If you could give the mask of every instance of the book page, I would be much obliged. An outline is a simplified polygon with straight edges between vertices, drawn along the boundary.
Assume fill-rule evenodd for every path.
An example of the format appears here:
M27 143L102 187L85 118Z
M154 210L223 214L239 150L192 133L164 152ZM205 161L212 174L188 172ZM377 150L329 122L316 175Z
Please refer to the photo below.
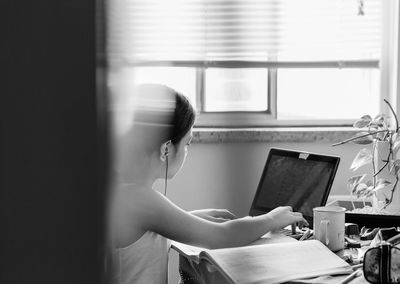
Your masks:
M199 256L200 252L208 249L206 249L201 247L193 246L174 241L172 241L171 246L171 247L179 253L189 258L197 263L199 262ZM279 233L278 232L274 233L267 233L257 240L249 244L250 245L258 245L275 243L290 242L296 242L297 240Z
M172 241L171 246L174 250L176 250L179 254L183 255L188 258L197 263L199 263L199 255L203 250L207 250L206 249L199 247L189 245L174 241Z
M250 245L256 245L269 244L278 243L293 242L297 242L297 240L291 237L278 232L271 232L262 236L262 237L255 241L249 244Z
M208 262L213 263L222 274L233 283L241 283L245 284L260 283L279 283L297 279L327 275L352 273L351 266L332 252L320 242L315 240L293 242L271 244L224 249L211 250L205 251L200 254L200 258Z

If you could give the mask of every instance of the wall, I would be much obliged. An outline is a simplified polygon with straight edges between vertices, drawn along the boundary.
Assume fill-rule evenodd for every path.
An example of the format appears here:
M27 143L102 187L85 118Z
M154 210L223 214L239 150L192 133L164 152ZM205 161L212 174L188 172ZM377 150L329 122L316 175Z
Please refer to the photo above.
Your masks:
M101 155L106 149L99 148L98 121L95 68L95 1L72 0L68 1L25 1L3 0L0 11L0 32L1 36L0 53L0 210L0 283L8 284L21 283L41 284L86 283L103 283L104 258L102 248L104 240L104 173Z
M330 142L316 143L294 143L242 142L244 143L194 143L190 146L189 153L186 163L179 174L168 184L168 197L181 207L187 210L203 208L226 208L239 216L245 216L248 212L265 163L269 147L275 147L301 150L335 155L342 157L330 194L341 195L348 195L346 181L351 175L349 167L360 147L353 144L332 147ZM178 276L177 255L174 250L170 252L170 283L178 283ZM156 186L161 189L162 182Z

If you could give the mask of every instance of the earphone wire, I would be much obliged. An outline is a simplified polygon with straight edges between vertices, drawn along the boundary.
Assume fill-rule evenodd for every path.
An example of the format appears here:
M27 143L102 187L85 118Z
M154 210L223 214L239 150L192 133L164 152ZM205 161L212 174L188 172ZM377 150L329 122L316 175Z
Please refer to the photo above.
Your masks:
M168 195L167 194L167 185L168 169L168 154L166 157L166 163L165 178L164 192L164 196Z
M168 161L169 151L168 146L171 142L171 140L168 140L166 143L165 153L166 163L165 180L164 192L164 196L168 195L167 194L167 187L168 171Z

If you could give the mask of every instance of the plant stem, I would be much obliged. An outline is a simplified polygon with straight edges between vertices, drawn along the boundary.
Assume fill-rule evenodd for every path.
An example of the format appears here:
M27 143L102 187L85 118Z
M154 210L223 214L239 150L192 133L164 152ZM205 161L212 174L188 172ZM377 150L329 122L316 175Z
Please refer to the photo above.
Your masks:
M356 210L355 205L353 200L351 200L351 203L353 207L353 210L355 210L355 208Z
M392 107L390 103L385 99L384 100L385 102L389 107L391 111L394 116L396 124L396 132L400 131L399 130L399 122L397 116Z
M390 199L388 200L383 208L384 209L386 209L389 204L391 204L392 200L393 200L394 192L396 189L399 179L397 172L396 173L396 181L392 189L391 190ZM389 161L391 155L393 159L392 143L392 139L389 139L389 152L386 164L387 165ZM397 122L397 117L396 120Z
M388 165L389 161L387 160L386 160L384 165L380 168L378 172L376 172L373 176L375 177L376 176Z
M376 176L388 165L390 157L392 153L392 144L390 141L389 144L390 142L389 146L390 148L388 156L385 162L379 170L378 172L374 173L374 177ZM375 155L375 151L374 154L372 155Z
M381 130L373 132L358 136L354 137L352 137L341 142L340 142L333 144L332 145L332 146L336 146L344 144L352 141L361 138L371 135L378 134L376 133L388 132L388 130Z
M375 189L376 185L376 175L377 175L375 167L375 151L377 146L375 142L373 145L372 154L373 155L372 159L371 163L372 161L373 173L374 173L373 176L373 186Z
M394 192L396 190L397 184L399 180L399 178L396 174L396 181L392 189L391 188L391 193L389 201L387 202L383 208L384 209L386 209L388 205L390 205L393 200Z

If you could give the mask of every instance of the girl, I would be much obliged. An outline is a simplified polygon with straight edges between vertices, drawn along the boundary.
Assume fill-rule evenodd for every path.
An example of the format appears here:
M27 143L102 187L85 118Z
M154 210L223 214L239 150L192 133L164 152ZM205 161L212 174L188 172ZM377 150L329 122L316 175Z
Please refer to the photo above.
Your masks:
M153 189L153 185L157 179L165 179L165 191L166 189L166 180L174 177L179 171L185 161L192 136L192 129L195 119L195 112L185 97L166 86L149 84L139 86L135 93L140 95L136 103L139 107L135 112L134 124L124 136L119 146L118 165L118 186L114 194L111 212L111 220L116 260L115 272L117 277L117 283L125 284L140 283L167 283L167 258L169 246L168 239L211 249L246 245L268 232L276 230L297 222L308 225L301 213L293 212L290 207L278 207L267 214L255 217L237 218L227 210L202 210L186 212L167 199L164 195Z

